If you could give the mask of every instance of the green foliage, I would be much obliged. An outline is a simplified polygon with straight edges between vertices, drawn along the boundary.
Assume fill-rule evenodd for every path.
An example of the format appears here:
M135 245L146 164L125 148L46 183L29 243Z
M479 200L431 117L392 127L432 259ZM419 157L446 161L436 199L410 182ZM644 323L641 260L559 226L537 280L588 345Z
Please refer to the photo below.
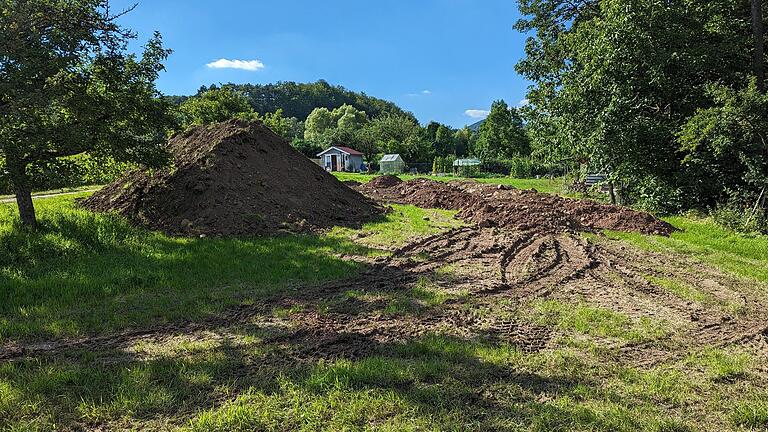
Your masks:
M181 118L180 123L183 129L190 127L221 122L235 118L251 119L256 114L251 107L247 99L244 95L229 87L224 87L209 90L197 96L188 99L178 107Z
M220 88L213 88L193 97L186 99L178 108L182 130L195 126L216 123L236 118L248 120L257 120L285 139L290 140L303 135L303 124L294 118L285 118L281 109L261 115L253 110L247 98L235 88L227 85Z
M0 9L0 156L4 161L11 181L20 196L27 196L34 180L28 171L31 165L43 166L63 157L87 153L97 156L107 156L119 161L142 163L157 166L168 161L162 146L173 120L166 100L161 97L154 84L170 51L163 48L160 35L156 33L146 44L141 58L128 52L127 47L134 34L118 25L105 0L81 0L67 1L44 1L5 2ZM34 211L30 200L21 210L28 225L34 225ZM43 170L37 174L49 175Z
M518 0L525 18L516 24L518 30L535 32L526 43L526 58L517 65L518 71L535 83L528 97L531 104L525 110L536 156L543 160L585 164L591 172L609 172L614 182L625 182L630 196L641 200L646 207L669 209L708 205L722 198L722 180L735 187L749 170L743 160L731 166L738 153L718 154L711 133L719 130L721 135L740 136L730 127L713 129L714 117L720 118L719 124L732 126L747 117L731 116L735 111L718 109L718 114L708 109L722 104L711 90L711 82L738 90L746 87L751 69L750 13L748 3L724 0L659 2L654 0L582 0L574 2L559 0ZM757 109L753 115L764 115Z
M305 156L311 159L316 158L318 154L324 150L321 146L313 143L313 142L299 138L294 138L291 142L292 147L301 153Z
M433 149L430 142L426 138L418 123L405 116L385 116L373 120L370 125L370 129L377 139L378 145L381 152L392 154L400 154L406 163L430 162L433 158Z
M442 157L436 156L433 161L433 174L439 174L452 173L454 168L453 164L457 157L453 155L449 155Z
M530 178L534 176L535 167L533 161L529 158L524 158L519 157L513 158L510 162L510 166L509 175L514 178Z
M743 202L737 198L724 203L718 204L709 214L715 222L722 226L735 231L743 233L761 233L768 234L768 213L765 209L758 207L744 206Z
M716 219L728 227L745 231L768 231L766 220L766 194L768 190L768 114L768 95L758 92L754 79L746 88L737 91L723 86L710 86L709 91L715 103L712 107L698 110L681 129L678 138L686 155L683 162L695 172L700 180L696 185L700 194L717 198L719 206L715 212Z
M473 152L482 159L497 158L510 158L518 156L526 156L530 154L530 148L529 139L523 125L523 120L516 108L511 108L502 100L492 103L490 114L480 127L477 142Z
M283 110L285 116L289 118L306 119L315 108L325 108L331 111L346 105L353 106L356 110L365 112L372 118L384 115L404 115L416 120L413 115L404 111L393 103L364 94L350 91L340 86L333 86L323 80L312 83L280 82L273 84L226 84L225 86L237 91L246 96L253 110L260 113L275 112L279 109ZM213 85L209 87L204 86L199 90L198 95L217 87Z
M322 145L327 145L342 144L347 145L350 143L338 143L333 141L339 140L341 136L348 135L351 137L368 123L368 118L366 113L358 110L350 105L345 105L331 111L325 108L316 108L307 118L305 124L304 138L309 141Z

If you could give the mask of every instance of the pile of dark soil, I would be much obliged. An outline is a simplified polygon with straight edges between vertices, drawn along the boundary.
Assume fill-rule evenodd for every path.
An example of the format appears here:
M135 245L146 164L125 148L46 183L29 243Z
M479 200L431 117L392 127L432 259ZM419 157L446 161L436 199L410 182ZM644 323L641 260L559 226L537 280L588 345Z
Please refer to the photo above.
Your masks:
M378 176L373 179L369 182L369 187L376 188L388 188L396 186L403 182L399 177L391 175L381 175L383 176Z
M213 235L217 236L267 234L285 231L299 232L336 226L357 226L381 213L381 208L367 198L342 183L296 151L280 137L259 122L231 121L192 129L171 139L167 147L173 158L173 166L150 174L140 171L131 172L117 182L107 186L83 202L84 207L101 212L118 212L136 224L175 235Z
M549 233L558 232L591 231L603 229L649 234L668 235L676 230L673 226L649 214L618 206L603 204L588 200L567 199L554 195L525 190L518 190L504 186L455 181L446 183L425 179L415 179L395 186L383 188L370 183L359 188L365 193L381 201L416 205L420 207L460 210L458 217L485 227L504 227L520 230L530 230Z

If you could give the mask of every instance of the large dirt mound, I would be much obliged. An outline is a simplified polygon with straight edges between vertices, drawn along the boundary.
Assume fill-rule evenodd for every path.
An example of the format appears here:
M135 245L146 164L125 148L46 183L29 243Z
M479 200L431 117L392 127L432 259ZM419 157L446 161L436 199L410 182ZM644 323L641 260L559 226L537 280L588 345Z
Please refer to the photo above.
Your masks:
M129 218L133 223L174 235L238 235L267 234L282 231L302 231L339 225L356 226L380 213L380 208L367 198L342 183L296 151L280 137L258 122L232 121L195 128L171 139L167 145L174 162L173 166L150 174L136 170L98 192L82 203L89 209L104 212L115 211Z
M531 230L550 233L557 232L592 231L602 229L663 235L668 235L675 230L673 226L647 213L635 211L624 207L602 204L588 200L569 199L553 195L495 185L454 181L446 183L425 179L417 179L384 188L371 183L360 187L363 192L379 200L414 205L421 207L460 210L459 217L485 227L503 227L520 230Z

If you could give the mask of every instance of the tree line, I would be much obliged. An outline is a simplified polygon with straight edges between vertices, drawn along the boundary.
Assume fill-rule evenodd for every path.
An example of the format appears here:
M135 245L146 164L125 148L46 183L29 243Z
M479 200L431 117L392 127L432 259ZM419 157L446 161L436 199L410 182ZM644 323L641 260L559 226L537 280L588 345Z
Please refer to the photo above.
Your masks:
M526 56L517 66L517 71L533 83L528 96L530 103L524 112L535 157L555 162L565 161L588 171L606 173L613 184L622 184L626 202L654 210L672 212L693 208L731 208L731 214L743 214L753 225L765 213L768 178L768 99L765 93L764 21L761 0L519 0L519 7L524 16L515 27L530 34L526 44Z

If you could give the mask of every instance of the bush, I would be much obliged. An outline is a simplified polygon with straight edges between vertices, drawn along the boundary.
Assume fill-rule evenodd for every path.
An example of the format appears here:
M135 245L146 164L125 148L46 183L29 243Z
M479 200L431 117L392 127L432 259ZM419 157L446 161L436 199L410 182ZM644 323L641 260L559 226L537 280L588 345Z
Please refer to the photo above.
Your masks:
M761 233L768 234L768 213L765 208L746 205L743 201L732 198L727 202L716 207L709 214L717 224L741 233Z
M436 156L433 161L432 168L433 174L453 173L453 164L457 157L453 155L448 155L444 157Z
M626 182L626 201L643 210L659 213L668 214L676 213L685 208L685 195L682 189L673 185L666 181L657 177L648 176L640 179L629 178Z
M31 181L31 188L35 191L74 187L93 184L105 184L114 181L127 171L134 168L133 164L115 162L112 158L99 158L89 155L80 155L33 164L28 168ZM0 194L14 194L13 186L4 168L4 161L0 160Z
M485 173L498 174L515 178L531 178L537 175L547 175L550 171L547 167L535 160L529 157L516 157L511 159L492 159L484 160L481 166L481 171Z
M515 158L510 161L510 169L509 176L515 178L530 178L534 176L534 164L532 160L528 158Z

